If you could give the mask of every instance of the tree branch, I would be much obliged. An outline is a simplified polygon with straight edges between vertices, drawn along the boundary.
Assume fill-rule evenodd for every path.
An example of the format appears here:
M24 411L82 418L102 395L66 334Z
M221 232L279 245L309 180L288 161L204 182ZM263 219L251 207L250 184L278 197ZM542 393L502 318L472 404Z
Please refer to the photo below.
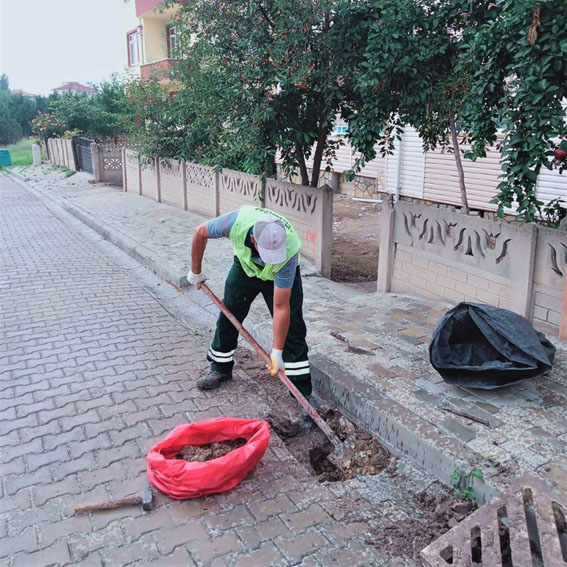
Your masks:
M271 19L263 6L261 1L257 1L257 5L264 18L272 30L274 26L274 23L272 19Z

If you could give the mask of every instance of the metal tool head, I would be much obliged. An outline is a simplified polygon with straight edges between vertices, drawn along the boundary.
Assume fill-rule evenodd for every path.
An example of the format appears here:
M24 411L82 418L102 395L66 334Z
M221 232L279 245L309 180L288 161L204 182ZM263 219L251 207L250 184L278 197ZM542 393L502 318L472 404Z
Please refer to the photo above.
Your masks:
M150 484L147 484L142 494L142 509L145 511L153 511L153 492L151 488Z

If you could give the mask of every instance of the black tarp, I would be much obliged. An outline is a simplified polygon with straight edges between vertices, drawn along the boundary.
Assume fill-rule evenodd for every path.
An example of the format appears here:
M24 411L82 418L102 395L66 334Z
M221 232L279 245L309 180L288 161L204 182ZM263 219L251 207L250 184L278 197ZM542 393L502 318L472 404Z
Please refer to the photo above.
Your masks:
M446 382L467 387L489 389L505 386L524 379L540 375L551 370L556 348L542 334L536 331L527 319L511 311L487 305L468 303L461 303L446 313L440 321L433 333L429 348L430 362Z

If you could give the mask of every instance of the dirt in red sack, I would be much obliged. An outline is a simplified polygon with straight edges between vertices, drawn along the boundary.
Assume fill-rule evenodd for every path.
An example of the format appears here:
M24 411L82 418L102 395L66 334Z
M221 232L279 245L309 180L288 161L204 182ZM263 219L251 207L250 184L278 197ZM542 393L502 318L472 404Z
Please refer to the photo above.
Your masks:
M201 446L196 446L188 445L182 448L176 458L191 462L204 462L225 456L230 452L235 449L243 446L247 441L243 438L236 438L238 439L221 442L216 442Z

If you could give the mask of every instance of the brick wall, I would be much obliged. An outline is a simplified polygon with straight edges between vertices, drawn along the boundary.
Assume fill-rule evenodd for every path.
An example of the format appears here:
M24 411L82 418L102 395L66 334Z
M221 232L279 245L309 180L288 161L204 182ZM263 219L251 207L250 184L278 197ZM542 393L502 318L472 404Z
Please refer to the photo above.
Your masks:
M422 251L417 251L408 246L398 245L395 252L391 291L395 292L410 293L437 299L444 299L457 303L466 301L491 304L503 308L510 308L512 282L508 279L468 266L460 265L456 262L450 262Z

